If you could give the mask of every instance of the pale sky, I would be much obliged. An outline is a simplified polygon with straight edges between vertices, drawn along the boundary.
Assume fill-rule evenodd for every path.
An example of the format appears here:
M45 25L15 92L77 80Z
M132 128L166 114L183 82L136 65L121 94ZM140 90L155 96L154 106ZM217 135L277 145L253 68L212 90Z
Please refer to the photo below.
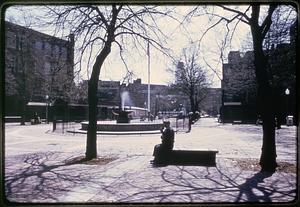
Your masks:
M188 46L189 42L199 40L203 33L210 25L207 15L201 15L198 17L194 17L189 23L185 23L185 30L183 27L179 27L177 22L165 19L161 19L157 23L169 38L167 45L171 51L172 55L179 58L183 48ZM222 62L220 57L221 53L219 46L223 40L226 28L221 26L209 31L204 37L200 49L200 57L199 64L206 70L213 87L221 87L220 81L212 71L206 64L203 59L212 67L216 70L220 77L222 77L221 71L222 67ZM151 74L150 79L152 84L167 84L174 81L174 75L167 70L170 68L175 68L170 59L163 55L154 48L150 46L150 66ZM105 62L101 70L100 77L101 80L122 80L126 73L126 69L119 56L119 50L116 45L114 45L111 52ZM148 77L148 60L145 51L128 50L124 55L125 60L129 69L134 72L135 78L141 78L143 83L147 83ZM30 19L34 19L43 15L40 8L24 6L23 11L17 10L13 7L8 8L5 14L5 19L24 26L30 24ZM242 23L237 26L235 35L231 42L230 48L225 49L224 57L226 60L229 50L241 50L243 42L249 30L249 26ZM189 6L177 6L176 10L179 14L177 15L184 15L193 7ZM52 35L53 31L49 30L49 28L37 27L32 27L32 29ZM83 69L82 70L79 78L84 79L88 79L88 71ZM226 15L220 10L219 8L221 14Z

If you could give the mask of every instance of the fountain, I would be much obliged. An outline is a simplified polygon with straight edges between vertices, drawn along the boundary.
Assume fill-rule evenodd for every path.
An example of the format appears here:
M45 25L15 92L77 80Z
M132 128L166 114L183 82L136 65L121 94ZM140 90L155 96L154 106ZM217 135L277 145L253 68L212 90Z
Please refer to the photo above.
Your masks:
M129 94L126 91L121 93L121 109L112 112L116 117L116 121L98 121L97 124L97 131L101 131L101 133L113 134L117 134L121 132L126 132L126 134L133 133L137 133L141 134L148 133L160 133L160 129L162 128L163 124L160 122L130 122L130 118L129 115L135 111L133 110L129 110L125 108L125 103L127 102L125 101L130 102ZM88 122L81 122L82 130L86 131L88 128Z
M130 123L130 121L129 114L133 112L134 111L126 110L125 109L125 101L130 100L129 97L129 95L127 91L123 91L121 94L121 105L122 109L117 112L113 112L113 114L117 116L117 123Z
M114 115L117 116L116 122L119 123L130 123L130 121L129 114L133 112L134 111L123 110L118 111L120 112L113 112Z

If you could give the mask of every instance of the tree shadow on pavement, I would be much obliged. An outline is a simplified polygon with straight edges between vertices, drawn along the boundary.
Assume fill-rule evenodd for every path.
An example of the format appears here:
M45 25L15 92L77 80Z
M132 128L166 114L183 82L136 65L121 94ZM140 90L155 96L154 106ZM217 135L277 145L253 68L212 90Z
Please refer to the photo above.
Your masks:
M149 177L148 181L152 185L145 186L139 178L133 179L131 176L123 179L122 183L115 184L121 186L127 189L136 189L134 190L123 192L124 196L117 201L122 202L154 202L199 203L226 203L255 202L290 202L294 200L296 196L296 185L291 177L287 178L283 175L272 178L272 174L259 172L257 173L240 171L217 167L218 168L179 166L168 166L168 170L164 167L154 169L157 173L159 170L160 178L155 180L150 178L155 176L152 171L152 175L145 173L144 177Z
M259 184L259 183L263 183L265 178L272 176L272 173L268 173L258 172L260 173L256 173L254 176L247 179L246 178L246 182L238 186L239 192L239 193L236 199L236 202L242 201L242 196L244 195L246 196L246 200L251 201L271 202L271 200L270 196L272 195L272 191L264 187L260 187ZM262 192L259 194L255 193L255 191L257 191Z
M66 163L62 161L58 161L57 155L60 153L49 152L45 153L34 153L5 160L5 187L6 199L11 202L54 202L59 201L59 197L68 192L73 188L84 183L89 182L90 178L89 174L84 172L88 169L83 166L78 167L79 161Z
M73 188L87 188L92 192L91 196L86 199L87 202L94 202L155 203L165 202L170 203L229 203L252 202L290 202L294 200L296 196L296 175L292 173L276 173L272 175L264 173L256 173L253 171L242 170L232 165L230 161L219 160L217 167L185 166L170 166L155 168L147 164L141 167L141 163L136 161L128 163L121 160L109 166L101 168L88 165L76 164L72 162L65 163L61 157L66 157L54 152L46 152L48 153L30 154L16 158L7 158L5 161L5 191L8 200L12 202L64 202L64 196L69 195L68 199L73 199L74 194L67 194L71 191L78 192Z

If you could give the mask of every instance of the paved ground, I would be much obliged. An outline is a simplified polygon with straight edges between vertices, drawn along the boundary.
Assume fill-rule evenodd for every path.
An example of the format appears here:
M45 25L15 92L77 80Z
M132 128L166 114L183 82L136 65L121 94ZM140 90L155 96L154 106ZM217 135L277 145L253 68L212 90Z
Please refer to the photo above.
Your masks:
M191 134L180 131L176 134L175 149L218 149L217 167L189 166L177 166L153 167L149 162L152 158L153 145L160 143L160 135L98 135L98 149L99 159L94 162L72 164L71 160L85 154L86 135L65 133L51 133L52 125L48 124L19 126L10 124L5 126L5 193L9 201L30 203L61 202L124 203L152 203L163 202L190 203L273 202L291 202L295 200L297 191L296 160L296 128L283 126L282 129L276 131L277 159L280 167L278 171L272 175L264 173L259 173L258 161L260 153L262 132L261 126L221 124L217 123L215 119L205 118L196 123L193 127Z

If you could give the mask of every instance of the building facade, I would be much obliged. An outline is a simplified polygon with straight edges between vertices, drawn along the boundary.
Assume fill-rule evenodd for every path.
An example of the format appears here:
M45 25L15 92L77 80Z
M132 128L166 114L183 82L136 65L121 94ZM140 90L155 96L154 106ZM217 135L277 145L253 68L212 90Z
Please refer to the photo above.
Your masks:
M221 88L208 88L204 89L204 91L205 94L203 99L200 104L200 108L202 112L203 111L207 114L211 116L215 116L219 115L220 111L219 111L222 104L222 92Z
M175 89L170 86L164 85L159 85L151 84L150 88L151 92L150 91L151 113L157 115L158 112L171 111L184 111L184 113L189 112L190 108L189 98L179 90ZM200 109L199 110L204 112L212 116L216 116L219 112L222 103L221 98L221 88L204 88L203 91L203 97L199 105ZM143 107L147 108L147 84L141 84L141 80L137 78L137 80L127 86L128 87L124 90L128 90L131 98L132 98L132 104L136 104L136 106Z
M128 93L129 99L128 103L124 103L126 104L143 108L147 108L148 106L148 102L147 104L148 98L148 84L142 84L141 79L137 79L132 82L134 83L130 83L126 86L122 84L122 91L127 91ZM163 104L162 100L167 94L168 96L168 86L166 85L150 84L150 113L155 114L159 111Z
M21 115L24 111L24 107L30 102L39 102L54 101L57 99L66 99L73 83L73 79L74 73L73 69L74 61L74 38L71 34L66 41L61 39L29 29L25 27L8 22L5 22L5 109L6 115Z
M106 111L113 107L117 108L121 108L123 105L126 109L130 108L135 107L146 109L148 108L148 84L142 84L141 79L137 79L127 85L123 84L120 85L120 81L99 81L98 90L98 103L102 108L102 114L108 114L104 111ZM167 85L150 84L150 113L157 116L158 112L175 111L184 111L184 113L189 111L189 99L181 92ZM204 90L205 95L200 105L201 111L205 111L209 115L215 116L219 113L219 109L221 105L221 88L208 88Z
M231 51L228 55L228 63L223 64L222 95L221 120L224 122L232 122L237 120L245 122L255 122L259 116L259 104L257 100L257 90L255 70L253 62L254 60L254 55L253 51L242 53L238 51ZM296 46L295 41L296 37L295 23L290 30L290 43L284 43L274 46L269 50L265 51L269 61L269 68L267 69L272 90L272 94L274 99L274 106L269 106L274 108L277 121L283 123L287 115L293 115L297 120L296 99ZM287 88L289 93L286 94Z
M107 81L99 80L98 83L98 93L97 95L99 104L104 105L110 106L119 107L121 102L120 91L120 81Z

